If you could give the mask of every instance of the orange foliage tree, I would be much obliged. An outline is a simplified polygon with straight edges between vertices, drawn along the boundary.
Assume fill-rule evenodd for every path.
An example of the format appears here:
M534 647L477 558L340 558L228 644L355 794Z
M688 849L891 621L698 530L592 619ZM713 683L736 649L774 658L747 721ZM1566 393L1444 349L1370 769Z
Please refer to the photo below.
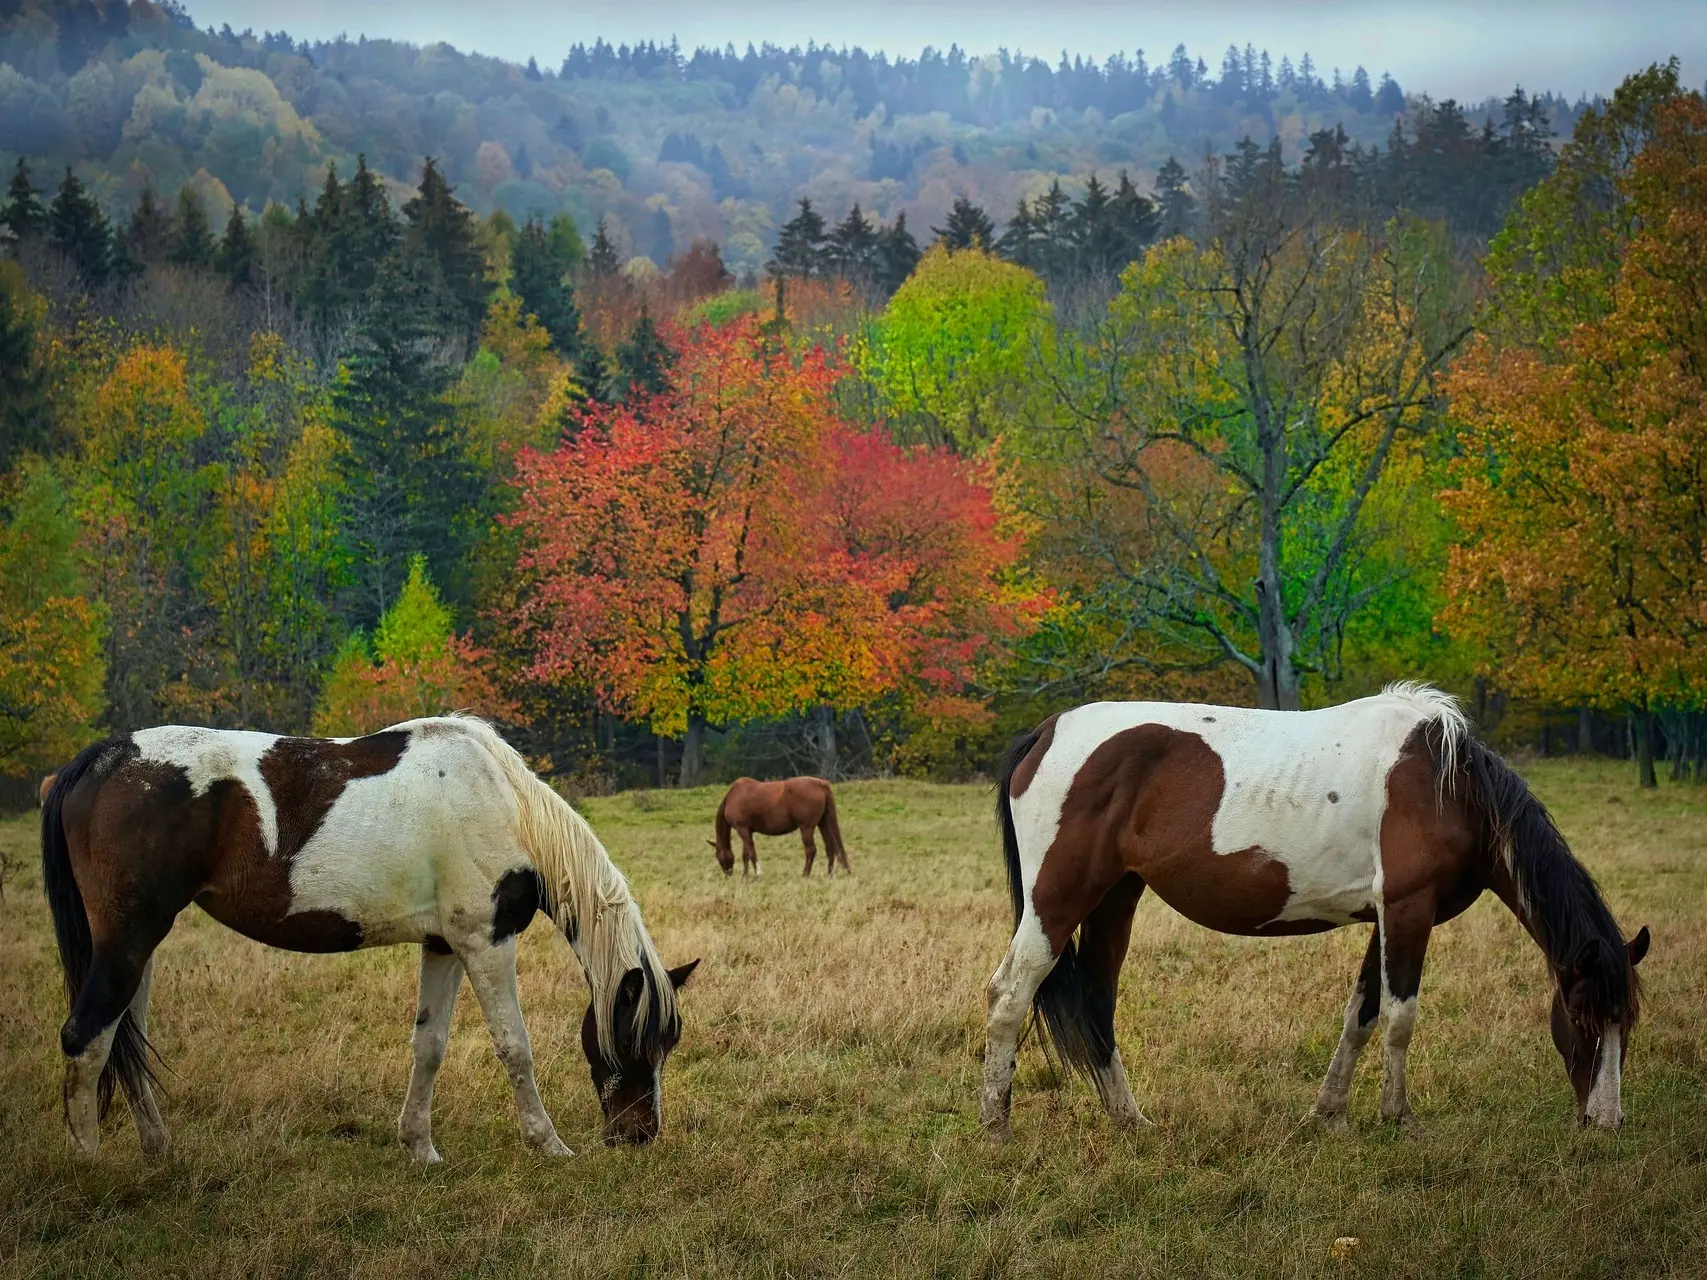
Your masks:
M1503 680L1519 693L1630 711L1638 721L1638 753L1643 785L1654 785L1647 716L1658 705L1699 706L1707 694L1707 342L1702 302L1707 285L1707 103L1684 94L1659 105L1647 143L1618 183L1635 227L1602 312L1577 324L1550 350L1479 342L1448 387L1466 431L1454 489L1443 495L1464 533L1450 560L1448 625L1483 644Z
M683 737L682 783L691 786L701 778L706 727L809 710L864 705L905 685L946 698L1002 627L1017 625L1018 608L1003 596L998 576L1015 549L995 535L988 490L947 461L930 456L916 463L882 437L860 440L837 418L832 398L839 371L820 348L795 356L750 319L682 336L670 390L647 401L588 409L579 432L550 454L522 454L513 524L522 536L521 590L505 621L528 637L536 655L531 677L587 686L608 710L644 718L658 734Z

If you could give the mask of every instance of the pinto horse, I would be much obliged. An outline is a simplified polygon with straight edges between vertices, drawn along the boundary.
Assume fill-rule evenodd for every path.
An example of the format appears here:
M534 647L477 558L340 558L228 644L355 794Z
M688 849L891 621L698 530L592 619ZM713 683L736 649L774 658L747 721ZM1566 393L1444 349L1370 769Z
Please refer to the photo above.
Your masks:
M400 1140L418 1159L439 1160L431 1135L431 1100L463 975L470 980L513 1090L525 1141L544 1154L569 1155L539 1097L517 990L516 937L541 909L567 937L592 990L581 1039L603 1111L605 1141L647 1142L660 1131L662 1069L681 1032L676 993L697 963L665 970L625 881L588 825L484 721L450 716L412 721L360 739L314 739L176 726L142 730L92 745L61 771L43 809L43 873L72 1011L61 1032L66 1120L78 1150L93 1156L116 1080L126 1091L145 1154L163 1155L169 1138L154 1099L146 1030L153 951L192 901L231 929L271 946L315 953L412 942L421 947L412 1072L399 1123Z
M1016 1047L1027 1009L1034 1005L1061 1060L1090 1076L1115 1120L1142 1125L1114 1040L1115 997L1136 905L1147 886L1188 919L1225 933L1265 936L1319 932L1361 921L1375 926L1313 1114L1325 1124L1342 1125L1355 1065L1380 1016L1385 1018L1381 1115L1407 1123L1406 1064L1428 936L1490 889L1509 907L1546 956L1553 983L1552 1032L1576 1093L1579 1123L1621 1124L1621 1070L1641 995L1635 967L1649 947L1646 927L1627 945L1597 887L1520 777L1471 736L1456 701L1426 686L1397 683L1376 696L1313 712L1276 712L1189 704L1097 703L1060 713L1014 744L1002 773L997 805L1017 929L990 986L981 1122L995 1140L1007 1139Z
M743 854L743 874L760 875L760 863L752 835L780 836L799 829L804 845L804 875L809 876L816 856L814 829L823 831L828 861L828 873L832 878L839 858L843 871L852 874L839 828L831 784L820 778L805 776L764 783L750 778L738 778L730 787L718 808L715 822L716 840L709 841L726 876L733 873L732 830L741 837Z

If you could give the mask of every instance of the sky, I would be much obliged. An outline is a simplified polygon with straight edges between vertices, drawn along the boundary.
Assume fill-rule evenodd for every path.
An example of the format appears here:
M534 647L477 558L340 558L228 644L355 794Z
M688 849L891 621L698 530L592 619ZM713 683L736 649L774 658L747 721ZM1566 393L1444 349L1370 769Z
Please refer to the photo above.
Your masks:
M490 0L475 5L462 0L292 0L186 0L197 24L266 30L284 26L295 38L386 37L417 43L444 41L462 49L555 67L572 42L678 39L684 46L758 43L853 45L913 57L927 44L982 54L1004 47L1056 60L1062 51L1098 58L1143 47L1152 64L1182 42L1215 69L1228 43L1268 49L1276 59L1310 53L1324 78L1336 67L1391 73L1406 90L1475 101L1518 85L1575 96L1610 92L1627 73L1677 54L1685 83L1697 87L1707 75L1707 0L1506 0L1496 3L1455 0L1272 0L1267 5L1238 0L1155 3L1107 0L875 0L835 5L768 0L718 5L699 0Z

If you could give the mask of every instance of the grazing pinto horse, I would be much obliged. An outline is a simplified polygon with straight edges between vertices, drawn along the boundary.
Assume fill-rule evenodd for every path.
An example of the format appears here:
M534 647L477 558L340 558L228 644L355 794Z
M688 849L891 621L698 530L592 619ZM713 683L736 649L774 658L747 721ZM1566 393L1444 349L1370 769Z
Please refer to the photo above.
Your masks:
M804 875L810 875L816 854L814 828L822 830L828 855L828 874L833 877L838 858L844 871L852 874L838 824L831 784L820 778L806 776L764 783L750 778L738 778L728 790L716 813L716 841L709 841L726 876L733 873L731 829L739 835L743 849L743 873L761 874L753 833L778 837L798 829L804 844Z
M567 1155L535 1087L530 1043L518 1002L515 937L542 908L565 934L592 989L581 1037L605 1118L605 1140L648 1141L661 1127L661 1068L681 1034L676 992L695 966L665 971L623 877L589 827L488 725L470 717L420 719L359 739L314 739L174 726L142 730L91 746L59 773L42 818L44 877L72 1008L61 1034L66 1118L78 1150L93 1156L116 1078L128 1095L145 1153L162 1155L169 1139L152 1095L146 1028L152 953L191 901L225 925L267 945L314 953L411 942L422 947L411 1078L398 1126L402 1143L421 1160L438 1160L430 1129L431 1098L463 975L469 978L513 1088L525 1140L544 1154Z
M1114 1000L1135 909L1146 885L1184 916L1219 932L1265 936L1317 932L1361 921L1376 927L1346 1009L1342 1035L1314 1109L1321 1121L1342 1124L1356 1061L1380 1016L1385 1016L1383 1118L1407 1122L1406 1062L1428 934L1491 888L1545 952L1553 980L1552 1032L1575 1089L1580 1120L1614 1128L1621 1122L1620 1069L1640 1000L1635 967L1648 948L1645 927L1627 947L1591 876L1573 857L1545 809L1500 758L1471 738L1455 700L1425 686L1398 683L1374 697L1311 712L1277 712L1187 704L1099 702L1053 716L1013 746L1002 775L997 804L1016 921L1015 937L991 981L981 1121L994 1139L1007 1138L1017 1039L1033 1002L1062 1060L1091 1076L1111 1116L1143 1124L1113 1039Z

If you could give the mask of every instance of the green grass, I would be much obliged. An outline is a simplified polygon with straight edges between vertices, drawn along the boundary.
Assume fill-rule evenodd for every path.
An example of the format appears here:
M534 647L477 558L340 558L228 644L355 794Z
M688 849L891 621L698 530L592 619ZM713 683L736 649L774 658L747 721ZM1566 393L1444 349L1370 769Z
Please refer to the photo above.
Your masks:
M1529 772L1627 926L1652 925L1647 1014L1627 1061L1626 1129L1611 1136L1575 1128L1571 1094L1546 1033L1547 984L1538 952L1492 898L1435 935L1412 1054L1411 1089L1421 1131L1402 1135L1375 1122L1376 1051L1365 1054L1348 1132L1327 1134L1302 1121L1333 1047L1343 1003L1366 941L1362 929L1281 941L1226 938L1197 929L1149 898L1140 909L1117 1028L1137 1097L1157 1127L1136 1136L1112 1132L1086 1086L1056 1082L1034 1045L1022 1053L1011 1146L992 1149L976 1128L983 985L1007 942L1007 903L986 790L895 781L845 785L839 796L855 877L802 882L793 838L763 843L763 881L724 880L704 843L717 797L711 791L627 794L583 806L630 877L667 960L706 959L684 999L686 1035L667 1072L665 1137L648 1150L604 1150L576 1031L586 989L565 946L537 924L523 942L522 986L546 1102L577 1158L549 1164L521 1147L509 1093L466 991L439 1087L435 1137L447 1163L420 1168L395 1144L394 1125L407 1074L416 957L409 948L326 958L267 951L188 911L159 953L152 1030L169 1067L164 1110L177 1144L168 1163L145 1165L121 1103L95 1165L73 1161L59 1119L61 990L34 855L34 818L0 822L0 846L18 863L0 912L0 1271L7 1275L574 1275L1701 1276L1707 1257L1707 792L1675 787L1641 796L1613 764L1541 762ZM1329 1258L1338 1236L1362 1241L1349 1262Z

